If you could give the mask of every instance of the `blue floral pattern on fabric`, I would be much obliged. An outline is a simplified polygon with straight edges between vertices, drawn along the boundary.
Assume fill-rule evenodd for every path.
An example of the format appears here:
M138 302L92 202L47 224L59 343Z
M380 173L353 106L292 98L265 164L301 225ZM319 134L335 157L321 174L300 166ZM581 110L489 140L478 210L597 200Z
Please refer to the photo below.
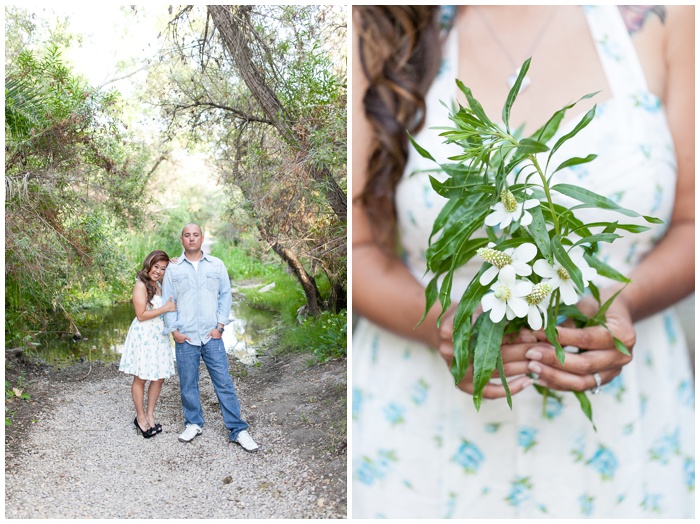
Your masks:
M405 422L403 417L405 410L405 408L396 403L393 402L386 406L384 410L384 414L387 420L393 425L399 424Z
M691 458L686 458L684 462L684 476L686 485L689 491L694 491L695 487L695 460Z
M352 391L352 415L353 419L357 419L359 417L362 407L363 395L362 391L358 388L354 387Z
M580 512L583 516L589 517L593 511L593 505L594 499L589 495L584 495L579 496Z
M663 464L667 464L672 456L680 453L679 440L679 430L677 429L672 433L667 433L655 441L649 452L651 460L658 461Z
M412 388L410 397L414 404L418 406L422 405L426 400L428 396L429 385L427 381L421 378Z
M518 445L523 448L525 452L526 452L536 445L535 437L537 433L537 429L530 427L522 427L519 432L518 437Z
M506 500L509 505L517 507L530 498L531 493L533 486L529 478L525 477L519 477L511 483L511 488Z
M480 449L474 444L464 439L459 448L451 460L461 466L465 473L476 473L484 460L484 456Z
M393 466L397 461L396 455L394 451L384 449L380 449L376 457L377 458L363 457L355 467L355 474L358 480L364 484L368 485L372 485L378 480L385 478L392 470Z
M663 317L664 319L664 325L668 338L671 343L675 343L677 339L677 335L676 326L674 325L673 318L666 312Z
M122 356L120 361L119 370L125 373L147 380L156 380L169 377L175 374L174 360L170 335L163 335L164 323L162 315L149 320L139 321L137 317L133 320L122 348ZM148 306L149 310L157 309L163 306L162 296L156 294L152 299L152 306Z
M545 411L544 415L547 419L552 420L561 414L563 407L561 402L555 398L551 397L547 397L545 401Z
M618 467L618 462L612 451L603 446L599 446L597 450L591 458L587 462L587 464L593 467L601 476L601 480L610 480L613 478Z

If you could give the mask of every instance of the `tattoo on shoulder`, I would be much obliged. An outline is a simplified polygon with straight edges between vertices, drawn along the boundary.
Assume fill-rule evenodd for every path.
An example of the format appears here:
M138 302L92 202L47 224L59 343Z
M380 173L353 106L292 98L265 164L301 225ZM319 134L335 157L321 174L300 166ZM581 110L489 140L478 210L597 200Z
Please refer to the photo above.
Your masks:
M662 5L658 5L654 6L619 6L618 8L622 16L629 34L632 35L641 30L649 18L653 15L657 16L659 20L662 24L665 24L666 14L666 7Z

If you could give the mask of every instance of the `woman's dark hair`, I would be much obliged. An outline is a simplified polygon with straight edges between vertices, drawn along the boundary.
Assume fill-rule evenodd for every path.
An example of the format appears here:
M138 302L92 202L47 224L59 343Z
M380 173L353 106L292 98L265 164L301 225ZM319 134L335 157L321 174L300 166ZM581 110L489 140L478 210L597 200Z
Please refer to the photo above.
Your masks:
M142 267L137 274L137 279L145 284L147 292L147 305L153 306L152 301L153 296L156 294L156 287L151 280L148 275L152 268L157 262L162 261L169 263L170 258L163 250L155 250L148 255L143 262Z
M437 18L439 6L354 6L353 10L359 27L359 59L369 84L363 99L365 113L375 132L375 139L366 168L368 173L367 182L359 198L368 215L378 242L387 250L394 250L397 235L395 197L395 189L406 165L409 145L407 132L413 134L422 127L425 117L425 95L438 71L441 57L440 31Z

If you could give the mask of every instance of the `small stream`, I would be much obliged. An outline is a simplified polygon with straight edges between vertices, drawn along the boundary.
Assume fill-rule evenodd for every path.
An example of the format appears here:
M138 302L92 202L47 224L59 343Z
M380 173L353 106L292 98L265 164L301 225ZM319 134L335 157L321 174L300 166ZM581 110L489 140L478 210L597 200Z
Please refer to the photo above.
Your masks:
M43 335L35 345L36 354L47 363L53 365L69 364L78 360L113 362L119 362L123 344L130 326L135 317L132 304L128 302L104 308L90 310L85 321L78 326L82 336L81 340L73 340L71 334L58 332L65 327L65 321L55 325L53 330L49 327L49 334ZM255 363L256 349L267 336L275 318L272 313L253 309L234 297L230 316L231 320L224 333L223 338L227 353L235 355L238 359L247 364Z

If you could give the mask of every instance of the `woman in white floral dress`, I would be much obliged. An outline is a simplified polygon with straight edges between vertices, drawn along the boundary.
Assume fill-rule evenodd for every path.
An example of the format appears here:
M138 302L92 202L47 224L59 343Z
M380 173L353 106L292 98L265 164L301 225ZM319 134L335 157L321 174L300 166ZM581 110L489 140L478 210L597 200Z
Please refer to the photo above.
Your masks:
M165 312L176 311L176 305L169 296L164 305L161 293L161 282L170 258L164 251L157 250L150 253L143 262L142 268L137 275L137 280L132 293L132 300L136 314L124 343L119 370L134 376L131 391L137 415L133 422L137 431L147 439L162 431L162 425L155 420L155 407L165 379L174 374L174 368L170 335L163 334L164 326L162 316ZM147 407L144 411L145 383L150 380Z
M353 518L625 518L694 517L694 381L683 334L671 306L694 289L694 8L690 6L488 6L449 8L430 6L355 6L353 68L353 312L362 315L353 334L353 448ZM638 212L663 219L665 224L600 247L602 259L632 279L607 314L608 327L632 350L632 360L614 348L611 335L600 328L560 329L560 342L590 351L567 355L565 367L558 365L552 347L525 333L518 343L502 346L506 375L512 376L513 410L508 409L501 384L487 384L479 413L474 409L470 374L455 388L448 366L452 353L450 317L436 329L439 306L417 327L425 306L424 288L433 276L426 272L425 252L433 223L445 201L433 191L426 171L435 167L409 147L406 130L441 163L456 152L445 147L436 126L449 126L447 105L460 98L454 78L462 79L492 118L500 115L514 69L532 55L527 87L518 97L509 120L528 136L554 112L589 92L602 91L591 100L582 101L562 124L552 143L565 133L597 102L596 115L590 125L558 151L552 165L574 156L599 155L592 163L558 171L556 180L588 188ZM595 373L603 380L599 395L590 395L596 432L570 393L546 404L532 386L534 380L560 391L584 391L596 388ZM452 301L455 305L480 265L469 264L454 276ZM594 282L605 296L617 290L611 282L601 278ZM615 220L614 216L599 212L583 219Z

